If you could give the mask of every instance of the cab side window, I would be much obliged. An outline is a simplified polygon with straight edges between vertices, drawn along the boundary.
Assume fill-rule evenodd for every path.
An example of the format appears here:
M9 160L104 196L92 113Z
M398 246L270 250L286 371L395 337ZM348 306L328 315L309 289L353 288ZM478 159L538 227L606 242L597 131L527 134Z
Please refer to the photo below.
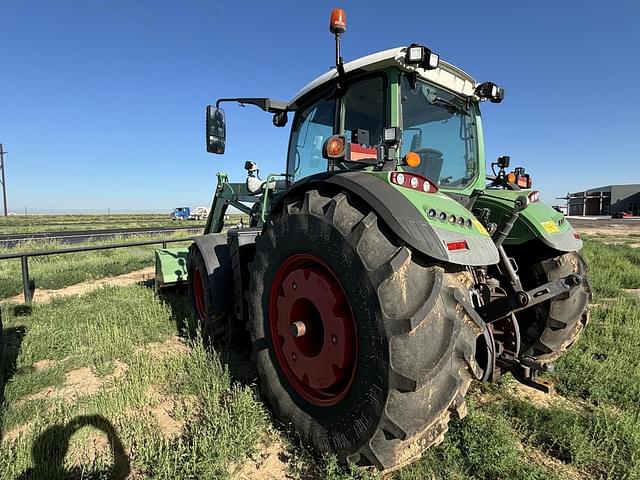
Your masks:
M350 84L342 100L344 111L344 133L348 139L355 139L354 132L364 131L364 139L361 134L357 140L357 144L364 144L372 146L377 145L382 142L382 135L386 120L385 107L384 80L382 76L373 76Z
M333 134L335 117L335 98L323 98L298 112L293 125L289 149L289 172L293 173L294 181L316 173L327 171L327 160L322 157L322 148L325 140Z

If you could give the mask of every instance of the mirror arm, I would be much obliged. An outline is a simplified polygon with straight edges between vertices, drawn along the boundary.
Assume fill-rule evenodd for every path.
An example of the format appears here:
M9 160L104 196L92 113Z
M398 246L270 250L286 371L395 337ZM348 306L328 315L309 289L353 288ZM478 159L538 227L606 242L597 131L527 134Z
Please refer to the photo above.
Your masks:
M274 100L267 98L221 98L216 101L216 108L219 108L222 102L237 102L238 104L245 105L247 104L256 106L262 110L267 112L274 113L284 112L288 110L288 103L286 102Z

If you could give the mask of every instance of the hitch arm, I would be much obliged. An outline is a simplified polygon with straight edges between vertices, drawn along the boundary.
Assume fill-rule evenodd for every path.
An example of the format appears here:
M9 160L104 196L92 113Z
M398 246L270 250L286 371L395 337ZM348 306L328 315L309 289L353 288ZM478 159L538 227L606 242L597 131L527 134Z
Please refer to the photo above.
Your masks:
M510 314L529 308L538 304L564 295L568 295L571 290L580 285L583 281L582 277L576 274L572 274L565 277L539 286L528 291L518 291L513 294L503 297L482 306L477 309L479 316L486 322L493 322L503 318Z

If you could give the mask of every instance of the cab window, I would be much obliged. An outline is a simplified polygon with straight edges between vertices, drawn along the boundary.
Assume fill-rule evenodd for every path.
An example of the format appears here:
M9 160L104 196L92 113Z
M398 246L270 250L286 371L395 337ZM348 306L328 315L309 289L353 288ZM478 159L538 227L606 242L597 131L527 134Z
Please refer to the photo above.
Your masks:
M322 155L322 148L325 140L333 134L335 117L335 98L323 98L299 111L296 116L292 129L289 150L289 172L293 174L293 180L296 181L310 175L327 171L327 162Z
M344 116L344 133L348 140L357 141L357 144L373 146L381 143L386 119L385 110L384 77L377 75L351 83L342 99ZM357 137L354 132L363 132Z

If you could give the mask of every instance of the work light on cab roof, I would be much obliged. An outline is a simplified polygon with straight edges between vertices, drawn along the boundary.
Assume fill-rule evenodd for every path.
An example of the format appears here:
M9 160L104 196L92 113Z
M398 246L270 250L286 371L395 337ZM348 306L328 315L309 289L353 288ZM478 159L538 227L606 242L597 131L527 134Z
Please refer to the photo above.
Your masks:
M412 43L407 49L406 56L406 62L411 65L416 65L428 70L436 69L439 65L439 55L431 51L430 49L416 43Z

